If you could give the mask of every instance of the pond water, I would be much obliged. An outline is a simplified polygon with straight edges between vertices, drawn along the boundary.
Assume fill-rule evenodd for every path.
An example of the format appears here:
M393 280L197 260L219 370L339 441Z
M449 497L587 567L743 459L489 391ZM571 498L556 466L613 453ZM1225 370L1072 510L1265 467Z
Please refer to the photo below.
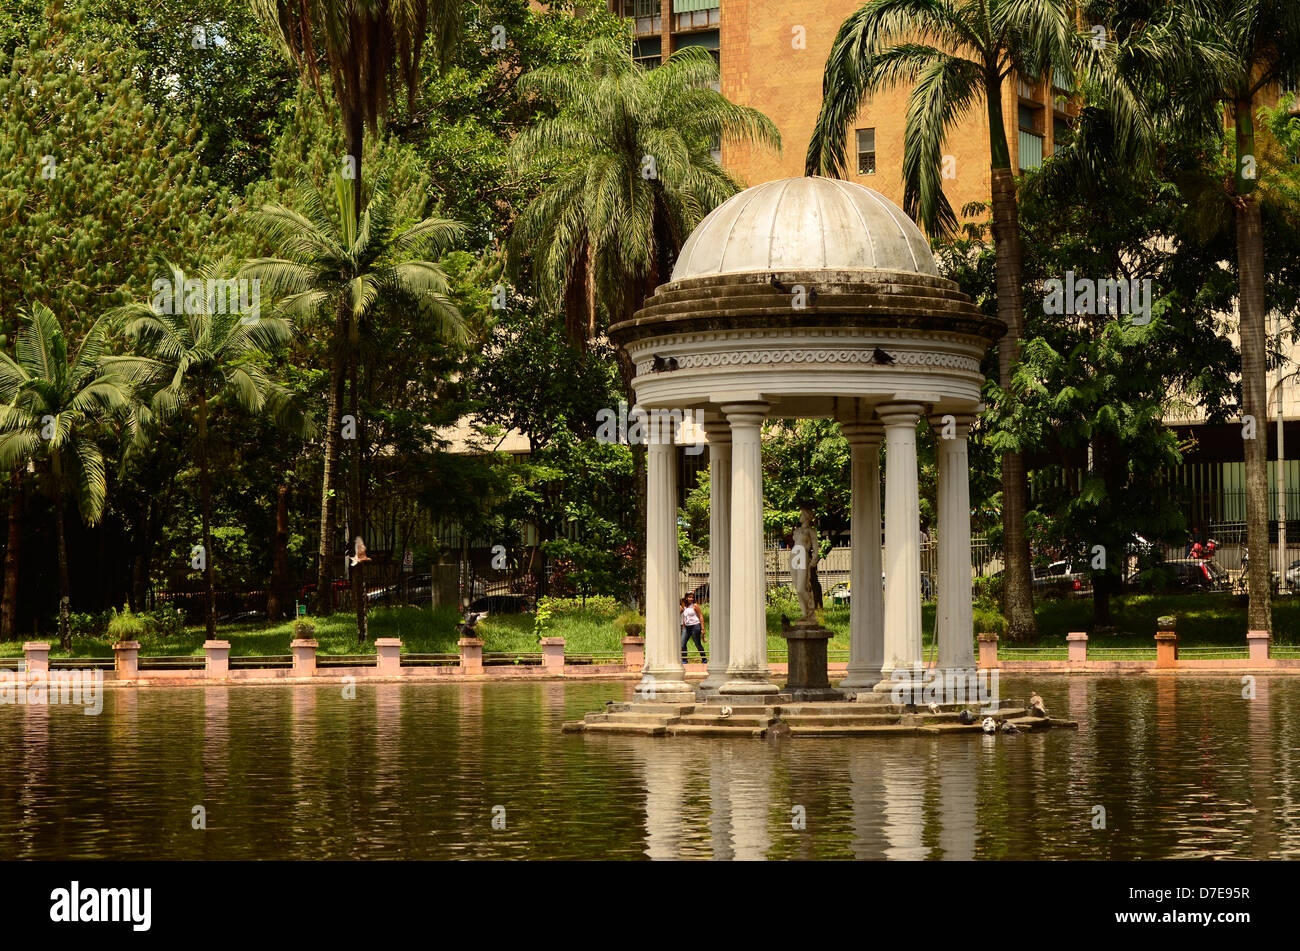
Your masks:
M632 683L550 683L357 685L355 699L345 699L339 686L181 688L107 691L102 715L87 716L74 706L0 706L0 859L684 858L1125 859L1300 856L1300 678L1257 678L1254 699L1243 699L1241 677L1074 677L1002 678L1002 696L1020 697L1036 686L1052 712L1081 720L1081 730L1004 736L753 740L562 735L560 724L631 693ZM206 830L193 829L196 805L205 810ZM1105 829L1094 828L1098 806L1105 808Z

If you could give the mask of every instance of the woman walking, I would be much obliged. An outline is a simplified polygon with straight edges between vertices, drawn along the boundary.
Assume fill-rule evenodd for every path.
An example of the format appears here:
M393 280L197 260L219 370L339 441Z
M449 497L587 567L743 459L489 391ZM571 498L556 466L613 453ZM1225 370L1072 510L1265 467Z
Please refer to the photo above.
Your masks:
M708 663L702 641L703 627L702 614L695 603L693 595L689 594L680 600L681 608L681 652L683 665L687 664L688 648L689 643L693 638L701 662Z

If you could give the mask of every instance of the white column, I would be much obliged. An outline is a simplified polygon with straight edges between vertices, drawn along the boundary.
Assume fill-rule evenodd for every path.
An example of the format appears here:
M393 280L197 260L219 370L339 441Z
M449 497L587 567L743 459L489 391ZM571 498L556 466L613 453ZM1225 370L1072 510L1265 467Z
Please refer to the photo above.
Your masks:
M678 555L676 510L677 494L677 469L676 446L664 439L652 439L647 448L646 615L646 656L642 679L635 689L637 700L675 699L691 695L685 679L680 657L678 595Z
M883 429L878 424L854 422L840 425L851 449L851 534L852 542L850 576L850 657L846 677L837 685L842 689L869 688L880 680L884 656L884 603L880 579L881 573L879 452Z
M761 430L768 406L760 401L722 405L722 410L731 426L732 452L731 554L729 657L726 680L719 692L725 694L760 695L780 692L771 679L767 659L767 647L762 498Z
M969 468L967 437L974 417L967 415L936 416L930 420L935 429L938 463L938 578L937 637L938 667L943 670L975 669L971 591Z
M889 673L898 668L910 668L922 662L919 493L915 428L923 409L920 404L895 403L877 406L877 413L884 424L886 437L885 524L884 663L882 669L883 680L876 688L888 688Z
M710 456L710 542L708 675L699 687L705 690L716 690L725 683L730 657L730 570L732 462L731 429L725 420L707 422L705 426Z

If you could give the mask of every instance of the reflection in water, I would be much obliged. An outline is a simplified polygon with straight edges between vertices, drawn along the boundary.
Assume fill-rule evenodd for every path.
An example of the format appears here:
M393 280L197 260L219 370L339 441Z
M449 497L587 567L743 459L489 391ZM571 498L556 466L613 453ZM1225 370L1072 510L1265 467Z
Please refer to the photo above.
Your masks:
M559 724L631 693L627 683L358 684L351 698L338 686L230 687L108 690L102 716L86 717L78 706L0 706L0 858L337 858L1042 859L1300 857L1300 679L1255 677L1253 699L1238 677L1003 678L1004 695L1017 698L1036 686L1051 709L1081 720L1082 730L1023 735L764 740L561 735ZM192 807L206 808L208 829L192 829ZM1105 808L1106 829L1093 828L1094 806Z

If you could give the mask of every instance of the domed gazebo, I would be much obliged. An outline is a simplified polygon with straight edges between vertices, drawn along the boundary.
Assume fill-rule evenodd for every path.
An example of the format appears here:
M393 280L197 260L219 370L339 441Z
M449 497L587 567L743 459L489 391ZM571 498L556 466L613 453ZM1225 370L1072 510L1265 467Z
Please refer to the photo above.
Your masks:
M634 363L637 403L645 410L703 411L711 458L711 646L704 692L731 695L776 694L767 664L760 430L766 417L832 417L840 421L852 452L851 658L842 688L865 690L922 660L916 422L926 416L939 434L938 664L942 668L972 669L967 432L980 400L982 357L1005 325L981 314L951 281L939 277L926 238L900 208L873 190L844 181L809 176L769 182L738 193L707 216L685 242L672 276L633 318L609 329ZM648 447L646 661L637 696L659 700L691 698L677 643L676 446L653 434ZM885 591L881 598L879 448L885 441Z

